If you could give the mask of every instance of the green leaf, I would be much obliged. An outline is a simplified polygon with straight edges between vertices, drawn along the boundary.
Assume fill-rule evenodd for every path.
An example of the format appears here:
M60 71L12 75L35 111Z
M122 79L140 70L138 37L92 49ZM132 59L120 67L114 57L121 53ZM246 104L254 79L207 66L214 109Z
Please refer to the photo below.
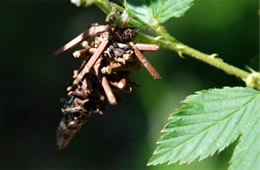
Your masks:
M143 21L148 24L164 23L164 22L173 17L177 17L176 18L180 17L191 7L193 0L128 0L127 2L128 6L127 4L129 10Z
M259 96L256 102L255 100L255 107L253 111L252 112L251 119L248 120L247 125L247 126L244 131L242 131L243 136L240 138L240 142L236 147L233 156L232 155L230 170L246 170L244 169L253 170L259 170L260 168L260 146L259 148L260 140L260 101Z
M213 154L218 151L220 152L231 143L238 138L238 137L245 129L247 126L250 130L256 128L255 133L259 135L259 128L252 125L252 128L249 128L250 120L256 120L259 122L260 108L260 92L255 89L238 87L232 88L227 87L222 89L214 89L201 91L194 95L189 96L184 102L185 104L169 117L169 122L162 131L164 134L158 142L159 145L156 149L153 156L149 161L148 165L155 165L165 163L171 164L180 161L180 163L189 163L198 158L201 160ZM248 159L255 159L254 154L250 155L244 155L244 157L248 156ZM240 144L243 146L243 139ZM256 135L258 140L259 142L259 136ZM234 157L233 161L235 164L235 159ZM258 153L258 160L259 158L259 151ZM242 152L238 150L237 152Z

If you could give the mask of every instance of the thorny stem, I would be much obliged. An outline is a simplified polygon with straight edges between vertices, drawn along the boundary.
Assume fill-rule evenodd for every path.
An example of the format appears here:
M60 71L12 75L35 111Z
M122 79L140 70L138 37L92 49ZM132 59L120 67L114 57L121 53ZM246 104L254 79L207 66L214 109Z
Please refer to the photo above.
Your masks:
M127 24L134 20L142 24L142 26L153 33L159 37L154 37L148 36L139 32L137 34L134 40L149 43L153 43L158 45L163 48L169 49L177 52L181 56L185 54L202 61L211 65L221 70L222 70L231 75L234 75L242 79L246 83L248 87L252 87L260 89L260 84L259 86L260 78L260 73L256 72L249 73L249 72L243 70L226 63L220 58L216 58L217 54L208 55L183 44L170 35L160 23L156 22L150 25L144 22L134 14L130 11L127 11L129 16L129 22L125 24L121 21L120 15L118 11L122 13L125 9L118 5L107 0L92 0L92 2L98 6L105 14L109 15L113 14L115 22L120 26L130 26ZM253 76L255 80L251 80ZM257 83L251 83L253 82L259 82Z
M186 54L191 56L202 61L222 70L229 74L234 75L243 79L246 79L249 75L250 73L235 67L224 62L220 58L216 58L216 54L209 55L201 52L190 47L186 45L179 43L174 43L170 41L166 41L161 39L157 39L153 37L145 35L141 33L139 33L135 36L135 40L137 41L148 42L156 44L160 46L161 47L176 51L177 51L179 55Z

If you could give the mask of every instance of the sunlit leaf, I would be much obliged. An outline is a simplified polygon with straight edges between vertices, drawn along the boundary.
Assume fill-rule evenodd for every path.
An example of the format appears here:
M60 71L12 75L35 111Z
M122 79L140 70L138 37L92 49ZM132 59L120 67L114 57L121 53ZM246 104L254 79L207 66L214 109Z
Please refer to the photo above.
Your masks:
M258 96L258 101L255 101L255 107L253 111L252 112L251 118L247 120L247 126L243 132L242 130L242 136L239 143L236 147L233 156L232 155L230 170L246 170L244 169L251 170L259 170L260 168L260 146L259 148L260 142L260 104L260 99Z
M136 15L147 24L151 24L159 22L159 23L163 23L169 19L173 17L177 17L176 18L180 17L191 7L193 0L127 0L128 7L130 11Z
M205 90L197 93L197 94L189 96L184 102L185 104L169 117L169 122L162 131L164 134L158 142L159 145L155 151L153 156L147 165L155 165L163 163L173 164L179 161L181 163L188 163L197 158L203 159L213 154L218 151L221 151L231 143L238 138L240 134L244 135L240 144L243 146L243 139L247 135L243 133L248 124L252 123L250 120L254 120L259 123L253 123L249 129L253 129L258 135L253 136L253 134L249 137L255 137L258 141L253 141L259 143L259 137L260 92L254 89L238 87L232 88L225 87L227 88L219 89ZM255 154L250 155L243 155L248 157L248 159L255 159ZM247 146L248 148L244 147L249 153L251 148ZM258 156L257 160L259 160L259 151ZM235 157L233 161L235 163ZM252 140L251 138L248 142Z

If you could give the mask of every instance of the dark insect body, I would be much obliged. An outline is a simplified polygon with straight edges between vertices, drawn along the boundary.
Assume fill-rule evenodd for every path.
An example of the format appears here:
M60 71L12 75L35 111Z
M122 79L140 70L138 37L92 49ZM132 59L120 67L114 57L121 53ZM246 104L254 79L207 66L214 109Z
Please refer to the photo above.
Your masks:
M78 70L74 70L73 80L67 88L69 98L65 102L62 109L63 115L57 130L57 144L59 149L62 149L67 146L72 138L86 121L94 114L103 114L104 112L106 103L108 102L112 105L116 104L119 98L116 94L119 90L128 93L132 91L132 86L139 86L128 78L132 70L139 70L143 65L156 80L161 78L155 69L142 53L144 51L153 51L158 50L159 46L151 44L135 44L131 41L135 34L135 32L131 29L124 29L109 25L104 25L92 24L88 30L79 35L54 53L54 57L56 57L81 43L84 48L73 53L74 58L82 58L83 60L82 64ZM84 40L92 38L89 42Z

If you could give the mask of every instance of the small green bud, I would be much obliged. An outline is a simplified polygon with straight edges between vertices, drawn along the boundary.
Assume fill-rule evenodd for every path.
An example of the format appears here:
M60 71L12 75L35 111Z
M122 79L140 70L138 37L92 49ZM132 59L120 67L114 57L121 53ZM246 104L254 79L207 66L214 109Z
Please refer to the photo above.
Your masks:
M260 73L258 72L254 72L250 74L245 80L247 86L250 87L260 89Z

